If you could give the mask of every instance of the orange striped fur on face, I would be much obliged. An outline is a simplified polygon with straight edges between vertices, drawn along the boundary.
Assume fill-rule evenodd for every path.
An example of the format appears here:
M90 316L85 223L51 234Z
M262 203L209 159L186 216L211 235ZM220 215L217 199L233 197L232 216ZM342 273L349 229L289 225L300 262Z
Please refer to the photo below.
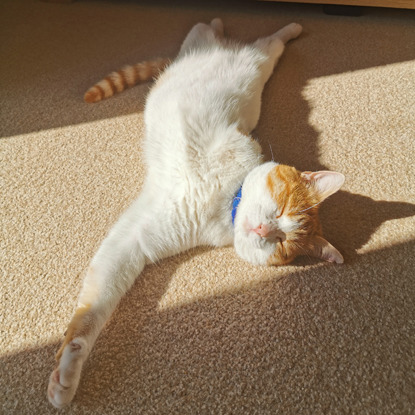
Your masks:
M314 236L321 236L321 227L318 215L318 203L322 201L319 194L311 183L305 179L301 172L293 167L282 165L278 165L270 171L267 177L267 188L278 207L278 211L277 218L284 216L297 225L296 228L286 234L286 238L278 243L274 253L268 258L268 265L280 265L287 264L294 260L296 256L300 255L309 254L312 247Z

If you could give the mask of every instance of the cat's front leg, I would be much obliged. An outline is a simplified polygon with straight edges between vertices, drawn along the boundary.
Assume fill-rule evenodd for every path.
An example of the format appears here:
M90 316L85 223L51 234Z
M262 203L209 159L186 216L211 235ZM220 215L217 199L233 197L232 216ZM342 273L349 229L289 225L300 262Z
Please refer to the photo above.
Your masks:
M145 265L146 258L138 236L139 228L134 210L129 210L114 227L99 249L92 261L84 280L76 310L66 331L63 343L56 356L57 366L50 376L47 395L50 402L57 408L61 408L71 402L76 392L81 375L82 367L88 356L100 332L121 298L130 287Z

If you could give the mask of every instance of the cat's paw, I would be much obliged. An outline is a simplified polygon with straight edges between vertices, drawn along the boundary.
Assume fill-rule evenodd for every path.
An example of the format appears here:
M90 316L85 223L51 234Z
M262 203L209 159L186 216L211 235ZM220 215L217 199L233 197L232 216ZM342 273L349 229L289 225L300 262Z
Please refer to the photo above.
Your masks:
M302 30L302 26L296 23L292 23L288 25L279 30L276 34L279 39L285 44L292 40L296 38L301 34Z
M291 39L295 39L296 38L301 34L303 29L301 25L297 23L292 23L287 26L287 27L289 30L291 35Z
M62 408L70 403L75 395L79 382L81 374L83 362L87 355L87 345L84 339L80 338L76 338L64 344L56 356L59 363L57 368L52 373L49 379L49 382L47 394L50 403L59 409Z
M52 373L50 377L49 382L47 393L48 399L51 404L58 409L61 409L67 405L71 402L75 394L77 388L77 384L65 386L60 383L60 372L58 367Z

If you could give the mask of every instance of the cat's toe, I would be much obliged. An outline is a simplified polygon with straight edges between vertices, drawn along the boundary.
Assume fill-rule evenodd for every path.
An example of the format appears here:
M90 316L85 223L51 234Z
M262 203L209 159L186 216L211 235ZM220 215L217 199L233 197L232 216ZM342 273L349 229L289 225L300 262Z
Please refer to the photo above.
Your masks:
M76 388L68 387L63 386L60 382L60 375L58 367L52 373L50 377L49 382L47 394L49 402L55 407L59 409L63 408L71 402L75 394Z

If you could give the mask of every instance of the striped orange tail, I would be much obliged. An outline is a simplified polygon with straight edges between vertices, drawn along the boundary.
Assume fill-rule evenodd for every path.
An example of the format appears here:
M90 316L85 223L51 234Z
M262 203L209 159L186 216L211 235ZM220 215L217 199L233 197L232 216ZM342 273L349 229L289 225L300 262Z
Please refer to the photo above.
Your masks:
M146 61L133 65L129 65L118 71L113 72L93 86L84 94L84 101L88 103L95 103L112 96L116 93L120 92L136 84L141 81L148 81L157 77L164 69L170 63L170 59L161 58L151 61Z

